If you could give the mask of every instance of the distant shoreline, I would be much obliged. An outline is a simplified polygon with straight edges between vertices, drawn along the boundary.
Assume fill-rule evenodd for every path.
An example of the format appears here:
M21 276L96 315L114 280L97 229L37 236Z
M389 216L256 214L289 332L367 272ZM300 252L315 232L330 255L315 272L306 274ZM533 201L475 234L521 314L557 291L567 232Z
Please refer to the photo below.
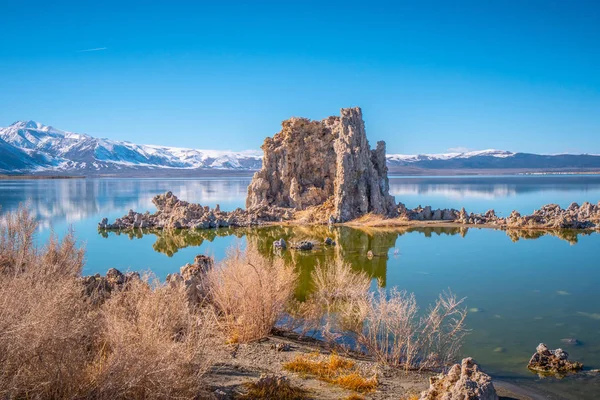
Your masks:
M0 180L42 180L73 179L86 179L86 176L74 176L52 175L4 175L0 174Z
M230 177L251 178L257 170L153 170L142 172L138 171L124 172L116 174L63 175L54 175L49 173L37 174L0 174L0 180L26 180L49 179L93 179L150 178L169 178L174 179L179 178L183 179L213 177ZM388 172L390 178L415 177L432 177L499 176L540 176L583 175L600 175L600 170L552 170L492 169L418 169L412 168L404 169L390 168Z

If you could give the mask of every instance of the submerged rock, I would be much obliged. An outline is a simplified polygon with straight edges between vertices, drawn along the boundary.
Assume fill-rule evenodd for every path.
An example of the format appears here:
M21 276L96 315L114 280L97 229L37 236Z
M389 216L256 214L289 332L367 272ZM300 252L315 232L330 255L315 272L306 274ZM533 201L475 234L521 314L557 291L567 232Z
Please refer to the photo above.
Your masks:
M574 338L564 338L560 341L564 344L572 346L576 346L581 345L581 343L578 339Z
M430 385L429 389L421 393L420 400L498 400L499 398L494 387L490 376L482 372L472 358L464 358L460 364L455 364L446 375L442 374L430 378Z
M273 247L276 249L284 250L287 249L287 245L284 239L282 238L280 238L280 239L273 242Z
M280 207L292 209L296 211L318 206L324 206L323 222L345 222L371 212L388 216L396 215L396 206L393 196L389 195L389 185L385 155L385 142L378 142L376 148L371 151L366 135L361 109L357 107L340 110L342 115L327 118L321 121L314 121L304 118L292 118L282 122L282 130L271 138L267 138L262 147L264 153L262 169L255 174L249 187L246 203L248 210L263 207Z
M531 358L528 364L528 368L533 371L548 374L565 374L580 371L584 366L579 362L573 362L568 360L569 356L567 352L561 349L551 350L550 351L546 344L540 343L536 349L536 353Z
M299 250L305 251L309 251L313 249L314 245L311 241L299 241L301 242L294 243L292 246L292 248Z

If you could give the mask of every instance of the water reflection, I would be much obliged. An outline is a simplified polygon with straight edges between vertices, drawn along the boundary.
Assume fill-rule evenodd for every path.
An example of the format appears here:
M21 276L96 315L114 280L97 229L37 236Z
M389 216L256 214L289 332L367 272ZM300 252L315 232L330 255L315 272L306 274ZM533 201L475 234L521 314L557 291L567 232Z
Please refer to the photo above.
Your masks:
M420 234L427 238L435 236L458 236L465 238L470 230L490 229L488 228L448 227L424 227L362 228L315 226L270 226L256 228L226 228L199 230L144 230L140 229L122 232L100 230L99 234L105 238L124 235L131 239L141 239L148 235L156 237L152 247L155 251L173 257L179 250L191 247L200 247L206 242L212 243L218 238L231 236L245 239L246 245L256 249L266 257L282 257L286 261L298 267L301 275L300 294L310 290L310 274L317 263L322 262L326 264L337 261L348 263L355 269L365 272L385 286L387 282L387 264L390 257L397 256L396 243L399 237L410 234ZM587 232L568 230L506 230L505 232L512 242L537 239L546 236L552 236L576 245L580 236L587 236L594 232ZM273 242L281 238L289 243L308 240L318 244L311 252L293 251L286 251L276 254L273 250ZM324 240L329 237L336 242L337 246L324 246Z
M244 178L226 179L207 179L190 180L182 179L83 179L0 181L0 204L3 212L16 209L21 204L26 204L38 220L42 229L63 223L72 224L91 218L96 222L103 216L112 215L116 212L123 213L129 209L142 210L155 210L151 200L153 196L171 190L182 199L209 205L221 204L222 209L228 210L243 205L249 180Z
M102 217L116 217L132 209L138 211L155 210L151 201L153 196L170 190L181 199L213 207L219 203L222 209L229 210L244 206L247 188L251 178L229 178L167 179L89 179L0 181L0 206L3 212L16 209L20 203L27 202L43 229L62 224L76 224L82 221L97 223ZM495 208L499 215L507 215L514 209L528 213L547 203L557 203L564 207L575 201L580 203L587 201L594 203L600 199L600 176L494 177L479 176L475 177L391 177L390 190L397 200L412 208L420 205L431 205L435 208L460 208L464 206L471 212L484 212L491 208Z

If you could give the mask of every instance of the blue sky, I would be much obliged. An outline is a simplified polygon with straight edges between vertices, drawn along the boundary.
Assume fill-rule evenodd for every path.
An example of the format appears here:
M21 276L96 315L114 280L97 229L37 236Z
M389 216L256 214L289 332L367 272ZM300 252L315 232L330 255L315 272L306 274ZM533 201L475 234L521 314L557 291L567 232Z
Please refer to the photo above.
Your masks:
M0 0L0 127L21 119L32 119L67 130L132 142L213 149L258 149L264 138L278 132L282 120L294 115L318 119L338 113L341 107L361 105L370 141L387 140L389 153L434 153L456 148L475 149L496 148L517 151L550 153L569 152L600 153L600 1L400 1L394 2L256 1L169 1L38 2Z

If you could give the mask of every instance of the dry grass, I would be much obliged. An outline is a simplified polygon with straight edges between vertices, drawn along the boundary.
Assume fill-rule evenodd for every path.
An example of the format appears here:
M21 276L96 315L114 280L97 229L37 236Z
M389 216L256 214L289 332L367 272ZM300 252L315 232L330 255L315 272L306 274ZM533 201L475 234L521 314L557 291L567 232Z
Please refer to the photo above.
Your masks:
M338 259L334 264L326 266L318 263L311 275L314 288L312 298L319 303L325 306L328 310L332 311L348 302L363 298L368 292L370 287L371 281L369 277L366 273L353 271L350 265Z
M67 235L62 242L53 237L43 249L34 247L34 234L37 228L36 222L24 207L15 212L6 214L0 223L0 310L0 398L38 397L43 398L61 398L72 397L86 391L88 387L84 373L86 364L92 359L87 338L92 337L96 328L95 312L86 302L77 278L82 268L83 251L76 248L72 235Z
M300 355L296 357L291 361L284 364L284 368L290 371L302 374L310 375L326 382L334 384L344 388L363 393L374 391L378 383L376 376L370 377L366 377L362 375L353 361L342 358L333 353L329 357L325 358L321 357L317 354L304 356Z
M339 318L345 332L352 334L361 348L377 358L379 362L393 366L402 366L407 369L431 369L446 366L455 359L466 332L464 322L467 312L462 306L463 299L459 301L453 293L441 294L433 306L424 314L420 313L414 295L394 288L388 292L380 288L375 293L371 293L342 310Z
M408 396L400 400L419 400L420 398L421 397L417 394L413 394Z
M463 300L458 300L452 293L442 294L433 306L426 313L421 313L417 305L414 295L394 288L388 291L381 288L374 292L370 292L370 279L363 273L354 272L348 264L339 262L327 267L318 265L313 273L314 290L304 307L298 309L305 323L312 328L319 326L322 337L331 343L342 341L349 336L353 337L358 349L375 357L379 362L396 367L402 366L407 369L429 369L442 367L453 361L457 354L465 334L464 321L467 312L462 306Z
M357 394L352 394L342 399L345 400L364 400L366 399L362 396Z
M231 252L222 263L208 273L207 278L209 290L209 300L216 308L219 315L219 324L231 341L249 342L268 336L275 325L282 317L287 304L292 299L298 276L292 267L285 265L282 260L269 261L256 250L248 250L243 252L237 248Z
M34 233L38 224L24 208L5 216L0 224L0 350L0 398L41 398L48 399L81 398L110 399L116 398L145 399L170 397L195 398L202 383L200 379L209 362L205 349L209 334L203 315L193 314L187 306L183 289L172 290L143 281L128 286L126 291L114 292L109 300L103 304L94 303L85 295L80 273L83 262L83 251L77 247L73 235L69 234L61 242L53 236L43 249L34 246Z
M144 280L132 283L126 291L117 292L101 307L102 329L100 335L102 348L95 360L89 367L90 377L98 391L105 397L119 397L151 399L170 398L194 398L202 387L202 377L212 363L209 355L210 315L191 313L187 305L185 289L182 285L176 288Z
M353 271L350 265L338 260L334 264L326 266L318 262L311 274L311 279L313 283L313 289L306 301L293 303L289 311L296 329L301 328L303 335L309 331L320 332L323 338L331 343L340 337L335 333L336 327L336 316L341 310L366 297L370 287L370 279L366 273Z
M247 393L237 397L238 399L247 400L305 400L311 398L308 391L297 386L292 385L286 378L280 377L263 377L256 382L246 383Z

